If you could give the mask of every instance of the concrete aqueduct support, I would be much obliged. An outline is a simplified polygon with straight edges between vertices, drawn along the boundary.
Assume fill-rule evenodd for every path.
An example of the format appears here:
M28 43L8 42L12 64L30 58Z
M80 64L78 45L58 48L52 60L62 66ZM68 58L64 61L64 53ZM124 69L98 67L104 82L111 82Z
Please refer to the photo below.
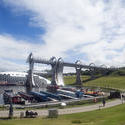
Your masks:
M94 79L95 77L95 68L92 68L96 66L95 65L94 63L90 63L89 66L90 73L91 75L91 79Z
M103 65L100 66L102 69L100 69L101 74L104 76L107 74L108 70L104 70L107 69L107 66L103 64ZM105 69L103 69L103 68L104 68Z
M75 63L76 65L75 70L76 68L76 84L79 86L83 85L82 84L81 77L80 79L81 73L81 69L80 65L81 63L78 59Z

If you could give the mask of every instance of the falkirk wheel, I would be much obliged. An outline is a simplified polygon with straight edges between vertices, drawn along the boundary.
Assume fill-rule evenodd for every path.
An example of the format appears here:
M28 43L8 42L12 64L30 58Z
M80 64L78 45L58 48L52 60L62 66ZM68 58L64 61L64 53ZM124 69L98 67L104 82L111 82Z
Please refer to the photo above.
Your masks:
M57 85L64 86L63 77L63 62L62 58L59 58L57 61L56 57L52 57L50 60L50 63L52 68L51 72L52 70L52 77L51 84L53 85Z
M74 63L64 62L62 58L58 58L58 59L55 57L53 57L48 60L40 58L38 58L34 57L32 53L30 53L27 59L27 61L29 64L29 69L27 79L26 85L29 90L33 88L31 87L36 85L35 84L33 79L33 75L34 63L38 63L43 64L51 65L52 72L51 79L51 85L55 85L64 86L63 75L63 68L66 67L74 67L76 70L76 85L82 85L81 78L80 79L81 74L81 70L84 69L89 69L91 73L91 77L93 80L94 76L94 72L98 70L103 71L101 72L107 71L112 69L110 68L108 68L104 65L103 65L99 67L94 65L96 64L92 63L90 65L86 65L82 64L80 60L78 60ZM114 68L113 68L113 69L117 70Z

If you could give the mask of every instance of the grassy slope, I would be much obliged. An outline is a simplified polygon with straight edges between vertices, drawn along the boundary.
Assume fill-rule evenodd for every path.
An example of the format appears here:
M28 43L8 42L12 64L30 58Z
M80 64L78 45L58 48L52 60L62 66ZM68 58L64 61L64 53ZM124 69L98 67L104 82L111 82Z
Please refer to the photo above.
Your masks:
M111 75L109 76L103 77L97 78L97 79L86 82L83 83L84 86L92 86L103 87L107 87L119 89L125 89L125 76L120 76L116 75L118 76ZM75 83L76 77L74 76L66 76L65 75L64 80L65 85L73 85L71 84ZM88 76L82 76L81 79L83 80L85 80L91 77Z
M108 77L103 77L87 82L83 84L86 86L93 86L108 87L121 89L125 89L125 76L106 76Z
M107 87L119 89L125 90L125 69L120 69L117 71L112 72L109 76L99 78L92 81L87 82L83 85L88 86L92 86Z
M41 118L31 119L22 119L4 120L0 120L0 125L79 125L77 124L84 125L125 125L125 117L124 119L125 114L124 110L125 108L125 104L123 105L121 105L110 108L99 110L83 113L72 114L68 115L64 115L60 116L56 119Z
M64 76L64 82L66 85L70 85L75 83L76 81L76 76ZM91 77L89 76L88 76L84 75L86 76L81 76L81 79L82 81L87 79Z
M75 83L76 81L76 76L74 75L70 76L64 76L64 81L65 85L71 85ZM85 76L81 76L81 79L82 81L87 79L91 77L90 76L84 75ZM50 76L49 78L46 78L50 80L51 80Z

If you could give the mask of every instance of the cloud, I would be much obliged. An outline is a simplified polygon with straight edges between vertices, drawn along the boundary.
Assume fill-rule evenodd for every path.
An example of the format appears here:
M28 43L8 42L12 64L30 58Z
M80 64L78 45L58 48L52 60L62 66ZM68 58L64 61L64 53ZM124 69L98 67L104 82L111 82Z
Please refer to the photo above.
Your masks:
M37 57L46 58L48 57L49 60L50 56L46 56L50 54L47 53L45 46L44 48L44 45L32 43L29 42L31 41L18 40L9 35L5 34L7 35L1 35L0 33L0 61L1 59L0 64L0 71L13 71L11 70L15 71L18 70L23 71L27 71L28 69L28 64L26 64L26 61L28 56L30 52L33 52L34 55L37 59ZM48 68L51 68L46 66L40 65L35 65L35 69L44 70ZM53 54L55 52L52 52L52 56ZM57 53L56 55L58 55Z
M59 55L63 55L64 56L66 51L74 48L78 45L82 45L84 43L93 42L100 39L101 34L101 30L99 24L102 19L101 14L103 10L103 4L99 2L98 2L94 7L92 3L88 1L84 2L81 0L76 1L74 0L63 0L65 1L54 0L51 2L48 0L28 0L26 1L22 0L14 1L8 0L4 0L5 3L14 6L13 9L14 7L17 11L17 8L22 8L21 10L31 11L32 13L32 22L36 23L40 26L45 28L46 30L46 34L42 37L45 42L45 43L44 47L49 51L51 52L47 54L51 54L52 51L57 51L54 53L59 53ZM91 33L91 38L90 36Z
M31 18L29 23L32 26L37 26L45 29L46 32L43 36L41 33L41 44L30 44L30 41L25 41L15 40L14 38L10 38L12 42L14 39L15 43L12 45L17 48L15 54L15 50L11 49L12 50L9 55L14 58L22 59L26 58L26 56L31 50L37 55L43 57L50 57L52 56L63 57L66 59L70 58L71 55L75 55L74 53L78 53L82 60L83 58L85 63L95 62L98 65L102 64L113 65L117 66L120 65L124 65L125 61L124 57L125 49L125 23L124 25L125 19L125 11L124 2L121 0L106 0L108 1L102 0L64 0L3 0L4 4L10 6L14 13L21 13L30 12ZM0 56L3 57L3 52ZM70 55L71 49L73 51ZM9 44L6 41L5 44ZM21 56L20 53L24 53ZM88 58L85 60L84 57ZM77 55L76 59L79 57ZM17 44L20 43L20 45Z
M24 64L18 64L15 62L10 61L2 59L0 59L0 71L26 71L24 72L28 71L28 65Z
M0 57L2 58L17 59L22 59L26 58L26 56L30 50L32 48L30 44L23 41L14 39L12 36L6 35L0 35Z

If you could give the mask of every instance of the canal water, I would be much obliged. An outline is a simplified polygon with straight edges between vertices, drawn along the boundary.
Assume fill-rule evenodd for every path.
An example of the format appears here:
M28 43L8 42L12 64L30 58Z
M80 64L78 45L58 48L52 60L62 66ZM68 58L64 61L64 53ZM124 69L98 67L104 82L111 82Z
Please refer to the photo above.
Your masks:
M4 90L12 90L14 94L15 94L21 91L24 92L26 92L26 87L24 86L0 86L0 105L3 104L4 104L3 97ZM37 88L33 88L33 91L38 91L38 92L43 90L47 90L46 89L45 87L40 88L36 87Z

